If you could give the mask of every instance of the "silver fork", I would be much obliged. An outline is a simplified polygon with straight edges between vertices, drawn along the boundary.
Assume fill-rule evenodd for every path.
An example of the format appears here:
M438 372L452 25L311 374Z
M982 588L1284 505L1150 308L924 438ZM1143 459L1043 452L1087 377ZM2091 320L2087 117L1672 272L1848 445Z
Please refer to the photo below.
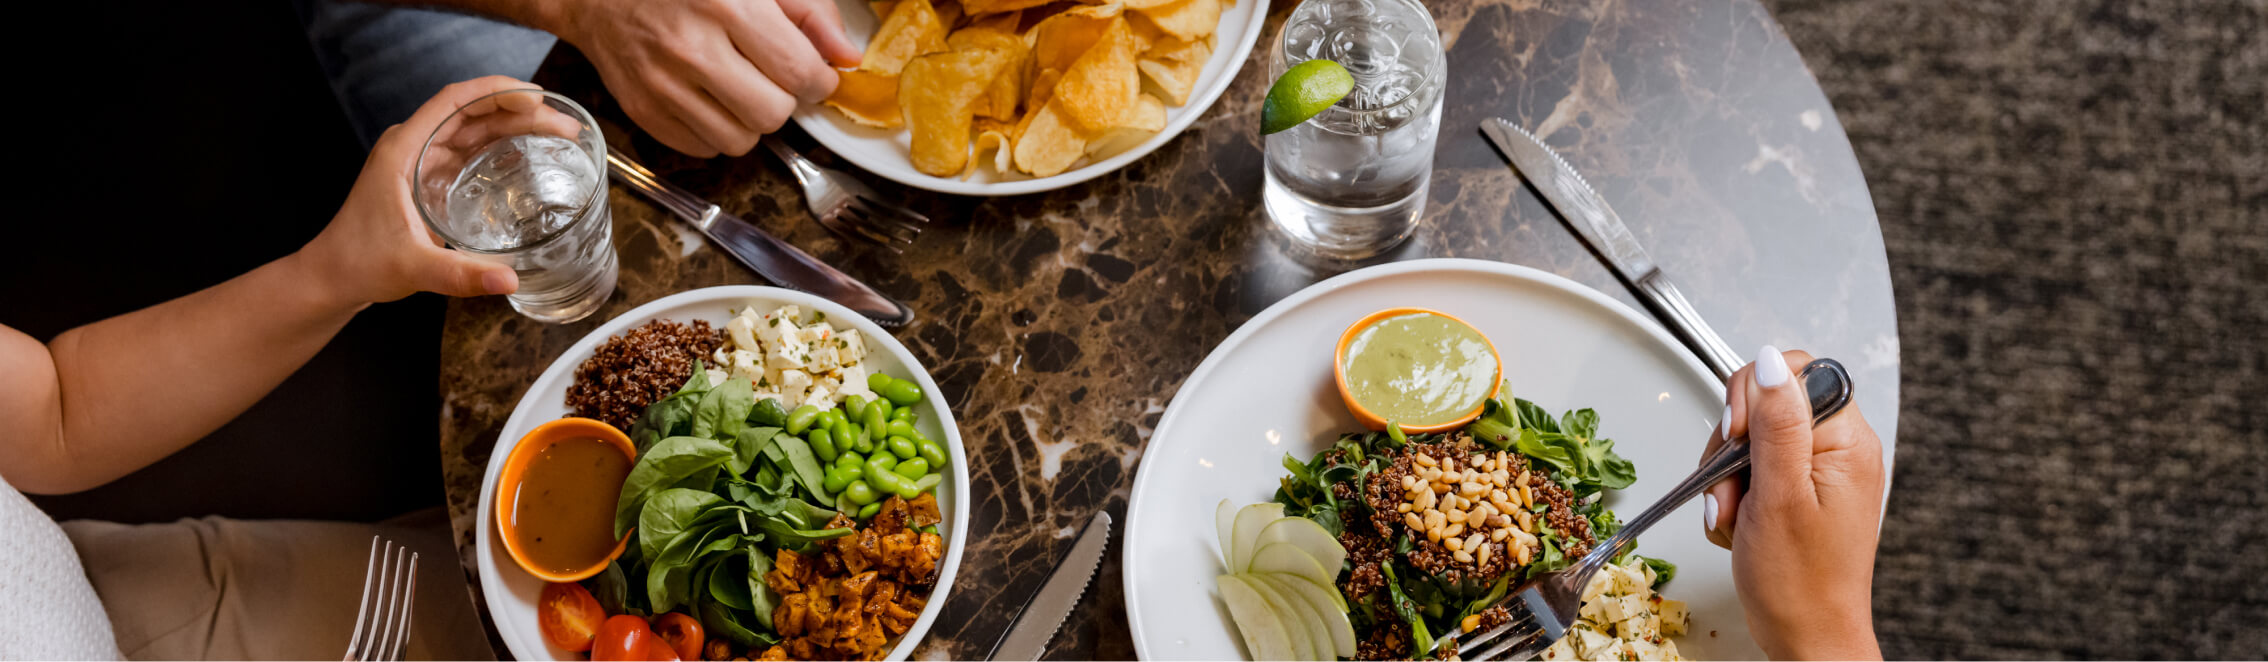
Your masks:
M411 614L415 592L418 555L387 540L381 549L381 538L374 535L363 595L359 602L354 634L342 660L350 661L400 661L411 630Z
M839 234L864 239L901 252L899 244L910 245L922 230L918 224L927 224L927 217L890 201L850 175L819 166L790 148L776 137L766 136L760 141L787 165L804 190L808 210L822 225Z
M1670 492L1568 568L1529 580L1497 604L1506 607L1509 617L1504 623L1484 631L1455 633L1436 642L1434 646L1455 645L1458 657L1467 660L1529 660L1566 635L1579 614L1583 591L1593 575L1665 515L1679 507L1710 486L1749 465L1752 451L1745 437L1724 446ZM1834 415L1849 403L1852 391L1851 377L1839 362L1822 358L1809 363L1800 375L1811 405L1814 425Z

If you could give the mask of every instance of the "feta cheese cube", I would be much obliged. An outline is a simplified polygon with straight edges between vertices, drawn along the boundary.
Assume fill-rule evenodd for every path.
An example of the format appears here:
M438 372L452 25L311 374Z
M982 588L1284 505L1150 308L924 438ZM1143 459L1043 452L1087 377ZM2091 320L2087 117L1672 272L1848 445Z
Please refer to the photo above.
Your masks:
M784 370L779 372L780 378L777 384L783 405L787 403L801 402L811 387L813 382L808 373L800 370Z
M721 361L716 365L720 367L712 367L705 370L705 375L708 379L708 383L713 387L722 383L731 376L722 366L729 365Z
M862 362L867 354L866 348L862 335L855 329L846 329L835 335L841 342L839 349L841 353L840 363L846 366Z
M1582 600L1586 603L1601 599L1613 585L1613 579L1603 572L1592 575L1585 586L1582 595Z
M747 316L737 316L726 323L726 330L735 347L745 350L756 350L761 347L757 342L754 334L757 328L757 321Z
M1680 600L1664 599L1659 603L1661 627L1663 632L1670 635L1682 635L1686 633L1689 620L1689 613L1686 603Z
M752 384L767 376L766 372L758 354L748 350L735 350L728 355L728 363L733 377L747 378Z
M1544 660L1571 660L1575 658L1575 654L1572 648L1572 637L1563 637L1549 647L1541 656Z
M787 402L781 399L780 394L776 392L765 390L757 390L753 392L753 402L762 402L763 400L770 399L782 402Z
M1584 620L1601 623L1610 622L1614 619L1607 618L1604 611L1606 602L1612 599L1603 597L1592 599L1586 599L1582 604L1579 610L1579 617Z
M824 385L815 385L806 395L802 404L813 406L824 410L834 407L836 403L836 399L830 388Z
M786 332L782 332L775 343L766 347L765 359L769 367L779 370L794 369L801 370L806 368L808 349L806 345Z
M1600 655L1605 653L1619 641L1588 627L1574 629L1574 649L1585 659L1600 659Z
M1632 596L1621 596L1604 599L1603 603L1602 612L1605 617L1601 620L1609 622L1618 622L1626 620L1639 613L1644 612L1644 604Z
M808 362L810 370L817 372L836 371L843 366L839 349L840 339L831 336L820 338L811 338L812 334L807 331L805 339L810 351Z
M839 391L843 397L856 395L870 399L875 397L868 385L868 374L863 365L851 365L838 371L840 383Z

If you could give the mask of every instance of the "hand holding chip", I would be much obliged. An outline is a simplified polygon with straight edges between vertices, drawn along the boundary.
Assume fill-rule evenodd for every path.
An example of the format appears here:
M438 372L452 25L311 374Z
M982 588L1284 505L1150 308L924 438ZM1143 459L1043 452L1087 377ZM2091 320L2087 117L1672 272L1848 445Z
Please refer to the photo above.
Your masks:
M1702 456L1707 458L1728 438L1748 437L1754 457L1748 477L1723 480L1705 493L1703 510L1709 539L1732 550L1735 581L1754 638L1772 659L1881 659L1871 624L1871 573L1879 534L1885 485L1881 444L1855 404L1814 426L1803 389L1790 373L1789 365L1805 365L1813 358L1802 350L1783 353L1767 345L1752 365L1735 373L1729 382L1726 415Z
M826 98L838 85L837 67L856 66L861 56L845 35L833 0L645 0L641 2L588 1L567 3L545 27L582 50L591 59L607 87L633 121L664 144L693 156L745 155L763 135L778 129L799 105Z

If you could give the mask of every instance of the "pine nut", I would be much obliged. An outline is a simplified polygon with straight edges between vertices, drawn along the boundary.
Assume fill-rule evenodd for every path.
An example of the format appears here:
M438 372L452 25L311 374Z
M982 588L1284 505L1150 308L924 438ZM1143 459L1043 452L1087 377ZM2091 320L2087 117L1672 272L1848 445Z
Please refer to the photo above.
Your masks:
M1463 547L1463 540L1454 538L1442 540L1442 544L1448 549L1452 551L1460 551Z
M1420 492L1417 502L1419 507L1429 509L1433 508L1438 502L1434 492L1428 490Z
M1413 530L1423 530L1427 528L1419 515L1413 512L1405 512L1403 522Z
M1493 471L1491 475L1495 480L1494 482L1500 486L1510 480L1510 474L1504 469L1500 468Z
M1527 485L1522 485L1519 490L1522 506L1533 508L1534 503L1533 496L1531 491Z
M1449 469L1444 469L1440 476L1438 477L1439 481L1447 483L1453 483L1462 482L1464 475L1460 472Z
M1424 519L1424 523L1428 529L1435 529L1443 527L1446 522L1446 517L1441 511L1428 511Z
M1417 483L1416 477L1408 474L1404 474L1401 481L1402 487L1406 490L1412 490L1416 489Z
M1465 548L1485 548L1484 543L1484 535L1476 532L1467 537L1464 541Z
M1479 467L1483 465L1486 460L1485 456L1480 454L1475 454L1470 457L1468 466L1475 467Z
M1453 552L1453 558L1460 562L1469 564L1474 562L1474 559L1472 555L1463 551Z
M1500 529L1510 529L1513 524L1511 518L1505 515L1499 514L1493 517L1491 521L1491 525Z
M1446 472L1456 470L1456 460L1453 458L1441 458L1441 469Z
M1494 460L1486 460L1480 465L1484 472L1494 471L1496 468L1496 464Z
M1412 504L1406 502L1397 504L1397 513L1410 513L1412 510Z
M1413 454L1413 461L1420 465L1428 467L1434 467L1438 465L1437 461L1430 456L1422 453Z
M1495 489L1497 490L1492 490L1489 496L1492 501L1499 502L1503 502L1508 501L1508 496L1503 489Z
M1461 524L1465 522L1467 516L1465 512L1455 510L1451 510L1446 512L1445 518L1448 523Z
M1430 542L1440 542L1443 537L1443 530L1439 528L1434 528L1427 531L1426 536Z
M1462 524L1450 524L1442 529L1442 537L1451 537L1459 535L1463 533L1466 527Z
M1519 523L1520 530L1527 531L1532 531L1534 528L1532 518L1528 511L1522 510L1513 511Z
M1521 566L1529 565L1532 559L1531 548L1525 545L1518 545L1517 550L1516 559Z
M1523 470L1518 476L1514 483L1518 485L1524 485L1528 483L1531 475L1529 471Z
M1431 484L1431 492L1445 493L1450 490L1450 484L1445 482L1438 482Z
M1500 513L1510 513L1519 510L1503 500L1494 500L1490 502L1495 510Z
M1535 546L1540 544L1540 540L1524 531L1513 530L1512 536L1520 541L1523 545L1530 546Z
M1476 557L1476 565L1485 566L1489 559L1491 547L1485 546L1480 546Z
M1510 529L1497 528L1490 532L1490 538L1492 541L1501 542L1510 534Z

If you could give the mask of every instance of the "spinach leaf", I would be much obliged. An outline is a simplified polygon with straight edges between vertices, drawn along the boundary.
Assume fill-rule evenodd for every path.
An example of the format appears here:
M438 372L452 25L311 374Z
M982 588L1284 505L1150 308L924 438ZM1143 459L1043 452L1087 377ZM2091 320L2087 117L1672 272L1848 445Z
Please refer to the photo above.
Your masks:
M1677 564L1663 559L1641 556L1640 559L1648 566L1652 568L1656 577L1651 587L1658 589L1672 580L1677 573Z
M666 545L691 528L713 507L724 503L723 499L713 493L703 490L673 488L661 492L648 500L642 508L637 524L639 543L643 554L649 558L659 558Z
M1541 432L1562 432L1547 411L1534 403L1524 399L1514 399L1520 425L1524 428L1537 430Z
M602 572L584 581L585 588L589 590L600 605L605 614L631 613L633 609L629 602L631 596L625 572L620 562L610 562Z
M717 558L712 572L706 577L705 588L712 599L735 610L746 611L754 608L749 589L746 554L727 554Z
M713 476L716 469L731 457L733 451L717 441L696 437L681 436L665 438L641 454L624 482L617 504L614 532L618 538L635 525L646 500L663 491L675 487L706 490L707 484L685 485L688 481L698 483L703 475Z
M1586 408L1569 412L1563 415L1560 425L1560 431L1564 434L1584 440L1588 440L1594 437L1598 423L1598 417L1594 410Z
M760 633L745 626L732 610L719 603L711 602L703 605L700 610L702 623L705 629L714 636L722 636L744 648L756 648L777 643L779 639L767 632Z
M1515 449L1523 455L1546 464L1555 472L1570 475L1579 475L1575 459L1558 441L1564 438L1554 433L1544 433L1531 428L1522 430L1514 445Z
M764 576L773 569L772 557L753 547L747 550L749 561L749 570L745 577L748 586L751 605L750 610L760 624L767 630L776 629L772 620L772 615L780 601L780 596L776 594L764 580Z
M695 409L703 395L713 387L707 377L705 364L697 359L688 379L678 390L649 406L628 432L637 450L642 453L661 439L689 433Z
M781 427L766 427L746 427L739 432L733 440L734 456L727 464L727 468L736 476L745 476L749 469L781 432Z
M1435 644L1424 617L1419 611L1416 604L1404 591L1394 569L1395 563L1389 562L1379 564L1387 578L1386 585L1390 592L1392 609L1410 628L1413 647L1409 655L1413 659L1430 659L1429 653Z
M822 485L824 474L817 459L806 441L789 435L778 435L764 452L783 473L791 473L814 498L824 499L827 495Z
M708 554L731 549L742 543L742 536L729 532L732 527L722 521L700 529L700 535L681 535L670 544L648 570L647 587L648 598L655 613L664 613L690 603L693 576L698 568L697 561Z
M761 401L756 402L748 415L747 422L752 425L775 427L785 427L788 412L777 398L766 398Z
M1613 441L1609 439L1596 439L1586 449L1586 453L1592 457L1591 467L1595 472L1595 481L1607 489L1621 489L1626 488L1635 482L1635 469L1633 463L1613 451Z
M705 394L697 407L693 421L691 435L715 439L734 439L746 425L748 412L754 405L752 384L746 378L734 377Z

